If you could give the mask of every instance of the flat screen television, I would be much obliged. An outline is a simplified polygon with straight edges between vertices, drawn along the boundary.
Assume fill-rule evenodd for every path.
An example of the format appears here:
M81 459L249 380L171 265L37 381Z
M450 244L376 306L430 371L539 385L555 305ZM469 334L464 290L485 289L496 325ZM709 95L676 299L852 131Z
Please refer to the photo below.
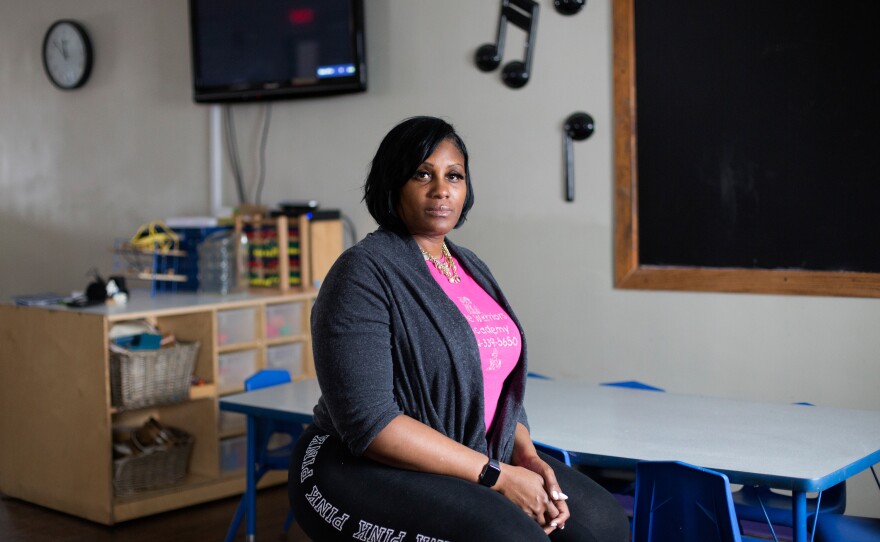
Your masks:
M367 84L364 32L363 0L189 0L190 32L194 101L201 103L211 103L300 98L365 91Z

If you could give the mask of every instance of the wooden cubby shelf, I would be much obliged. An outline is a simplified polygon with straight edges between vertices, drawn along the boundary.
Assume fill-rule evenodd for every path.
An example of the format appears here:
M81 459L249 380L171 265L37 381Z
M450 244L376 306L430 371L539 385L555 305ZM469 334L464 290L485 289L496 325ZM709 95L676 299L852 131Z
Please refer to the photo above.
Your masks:
M280 293L246 293L226 295L172 294L152 297L139 291L126 306L100 306L72 309L61 307L24 307L0 303L0 381L7 384L0 398L0 434L10 438L0 438L0 491L5 494L107 525L241 493L245 484L243 468L233 468L223 457L223 450L240 444L245 432L244 425L221 427L220 396L243 389L243 379L259 369L273 366L289 369L295 379L314 375L308 317L316 292L307 288ZM115 323L141 319L155 323L163 334L172 333L178 341L198 341L200 345L193 374L201 383L190 387L189 399L179 403L124 410L111 405L108 333ZM194 443L185 480L175 486L119 497L113 491L112 429L137 426L151 417L193 435ZM286 482L286 473L269 473L261 486Z

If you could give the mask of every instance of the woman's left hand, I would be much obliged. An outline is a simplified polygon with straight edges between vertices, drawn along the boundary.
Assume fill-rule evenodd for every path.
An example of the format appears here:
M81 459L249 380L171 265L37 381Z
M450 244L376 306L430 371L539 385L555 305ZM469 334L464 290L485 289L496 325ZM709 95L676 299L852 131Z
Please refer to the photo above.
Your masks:
M549 535L555 528L564 529L565 523L569 518L570 514L566 502L567 497L562 491L556 479L555 473L550 465L536 455L528 455L517 462L517 466L523 467L536 473L543 478L546 491L559 513L556 517L549 517L545 518L547 522L544 527L545 532Z

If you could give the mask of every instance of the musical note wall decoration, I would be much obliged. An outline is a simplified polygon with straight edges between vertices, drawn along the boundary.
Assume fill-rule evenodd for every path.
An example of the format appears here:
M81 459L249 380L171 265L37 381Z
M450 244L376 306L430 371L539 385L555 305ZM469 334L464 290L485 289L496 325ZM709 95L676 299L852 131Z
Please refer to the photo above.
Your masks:
M557 12L563 15L574 15L580 11L586 3L586 0L554 0L554 6Z
M536 38L539 8L539 4L532 0L501 0L498 26L495 43L482 44L475 53L475 61L478 68L482 71L488 72L493 70L499 66L503 55L506 38L506 28L508 22L518 27L526 32L524 55L523 61L518 60L512 61L504 66L501 77L506 86L516 89L523 87L529 80L532 68L533 52Z
M574 201L574 165L573 150L572 140L580 141L586 139L592 135L595 128L593 119L588 113L582 112L574 112L566 120L563 126L564 138L564 150L566 170L565 175L565 185L566 201L570 202Z

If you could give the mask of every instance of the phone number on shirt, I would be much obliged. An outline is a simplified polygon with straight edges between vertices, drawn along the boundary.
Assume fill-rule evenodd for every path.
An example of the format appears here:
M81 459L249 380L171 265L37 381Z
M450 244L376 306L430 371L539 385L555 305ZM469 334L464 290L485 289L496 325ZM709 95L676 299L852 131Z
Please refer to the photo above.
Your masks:
M519 343L518 337L514 336L507 336L509 337L497 338L481 338L477 340L479 347L484 348L507 347L517 346Z

